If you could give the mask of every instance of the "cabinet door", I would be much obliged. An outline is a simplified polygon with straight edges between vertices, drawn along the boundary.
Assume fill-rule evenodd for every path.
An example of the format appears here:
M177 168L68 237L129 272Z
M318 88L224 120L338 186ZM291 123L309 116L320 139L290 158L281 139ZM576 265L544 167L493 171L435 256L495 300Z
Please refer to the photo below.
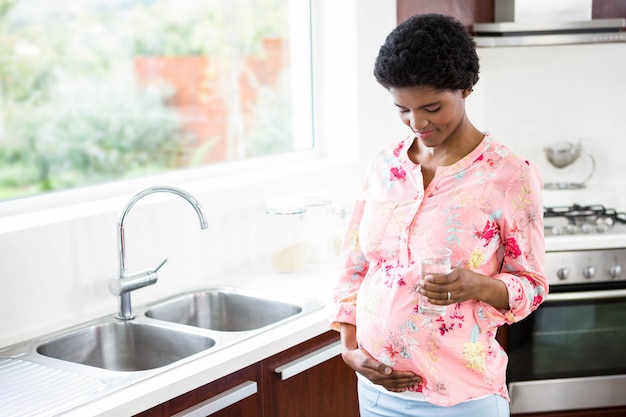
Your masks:
M158 405L137 415L143 417L168 417L176 415L178 417L198 417L202 416L221 417L262 417L261 372L261 363L257 363L246 368Z
M359 417L356 386L357 386L355 373L343 362L338 345L338 332L330 331L267 359L263 363L263 395L265 403L265 417L311 417L330 416Z

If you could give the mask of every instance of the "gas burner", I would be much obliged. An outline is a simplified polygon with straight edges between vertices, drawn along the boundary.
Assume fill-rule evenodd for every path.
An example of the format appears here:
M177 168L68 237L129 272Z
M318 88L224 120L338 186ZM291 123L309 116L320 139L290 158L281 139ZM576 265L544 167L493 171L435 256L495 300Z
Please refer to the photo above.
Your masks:
M611 230L617 222L626 224L626 213L619 213L612 209L608 209L601 205L595 205L583 206L575 204L571 206L544 207L544 222L546 235L598 234L605 233Z

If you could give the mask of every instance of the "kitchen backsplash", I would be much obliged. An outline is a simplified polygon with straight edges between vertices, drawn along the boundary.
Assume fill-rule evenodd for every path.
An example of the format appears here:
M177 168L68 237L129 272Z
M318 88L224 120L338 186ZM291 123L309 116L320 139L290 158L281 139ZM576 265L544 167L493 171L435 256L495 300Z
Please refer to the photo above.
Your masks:
M626 212L626 195L615 190L623 189L626 182L626 165L622 162L626 151L626 62L626 43L496 48L479 48L481 63L480 79L468 104L468 113L480 129L490 131L496 139L534 162L540 167L545 182L560 181L578 181L589 168L589 162L582 158L571 166L560 170L550 165L545 157L543 148L561 141L580 142L585 150L592 154L596 161L596 170L586 189L574 191L544 191L544 200L548 205L578 203L585 204L600 203Z

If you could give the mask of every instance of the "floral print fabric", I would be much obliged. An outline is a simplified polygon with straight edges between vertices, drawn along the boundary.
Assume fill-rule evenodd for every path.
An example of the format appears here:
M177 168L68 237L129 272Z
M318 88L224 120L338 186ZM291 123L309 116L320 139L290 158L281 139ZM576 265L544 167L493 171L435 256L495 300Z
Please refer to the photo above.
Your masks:
M414 140L412 136L379 152L373 159L361 193L355 204L344 245L344 267L335 291L331 325L336 330L341 322L356 325L359 345L380 361L397 370L412 371L422 377L423 384L415 388L434 404L446 406L494 393L508 398L505 380L507 356L495 338L498 326L521 320L537 308L547 294L548 288L543 268L544 260L542 185L538 170L533 164L518 157L486 135L482 142L468 155L453 165L439 167L431 183L424 190L421 169L408 158L407 151ZM417 284L420 279L420 249L429 246L445 246L452 249L452 266L469 269L502 281L508 289L510 309L503 311L476 299L450 305L442 318L427 317L417 312Z

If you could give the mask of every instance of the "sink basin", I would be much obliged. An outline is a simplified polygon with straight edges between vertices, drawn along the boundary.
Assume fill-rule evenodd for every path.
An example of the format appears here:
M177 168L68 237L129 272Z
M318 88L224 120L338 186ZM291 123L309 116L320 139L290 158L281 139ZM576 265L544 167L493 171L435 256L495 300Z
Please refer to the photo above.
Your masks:
M209 337L173 330L158 326L129 321L102 323L71 332L57 337L41 344L37 348L37 352L42 355L62 360L115 371L139 371L152 369L164 366L210 348L215 345L215 341Z
M259 329L273 324L302 313L306 303L284 301L270 295L258 292L227 288L217 288L182 294L165 300L148 308L145 313L147 317L216 331L235 332Z

